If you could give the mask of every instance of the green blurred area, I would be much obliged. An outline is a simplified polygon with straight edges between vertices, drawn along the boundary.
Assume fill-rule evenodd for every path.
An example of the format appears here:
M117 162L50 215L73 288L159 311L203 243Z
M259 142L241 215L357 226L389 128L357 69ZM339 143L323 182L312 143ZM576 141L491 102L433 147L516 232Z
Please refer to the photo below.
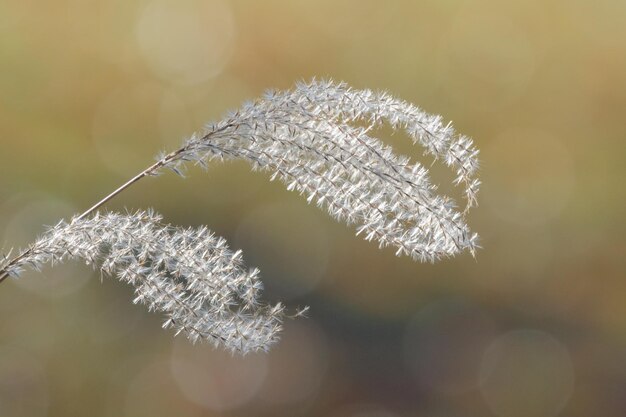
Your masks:
M138 183L106 206L110 209L154 208L175 225L206 225L243 251L248 264L260 267L268 299L283 299L288 306L311 305L310 318L288 322L281 342L272 353L239 359L206 346L193 346L159 327L161 317L131 304L132 289L77 264L65 265L1 285L0 303L0 416L484 416L623 416L626 412L626 267L625 223L626 1L453 0L407 1L84 1L0 1L0 249L28 244L46 225L81 211L149 164L158 151L172 149L194 131L268 88L290 88L295 81L319 77L345 81L357 88L383 89L453 122L459 131L473 137L482 155L480 206L470 214L470 226L481 235L481 252L434 264L419 264L358 238L352 231L243 163L213 164L206 173L190 168L187 179L166 175ZM381 136L399 151L431 164L402 134ZM452 174L437 168L433 173L447 192Z

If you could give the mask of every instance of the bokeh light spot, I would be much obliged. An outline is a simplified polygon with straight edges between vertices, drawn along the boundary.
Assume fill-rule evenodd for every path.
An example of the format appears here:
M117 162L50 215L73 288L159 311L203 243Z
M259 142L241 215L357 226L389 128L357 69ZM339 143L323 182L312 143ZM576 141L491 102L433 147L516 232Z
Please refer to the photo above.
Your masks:
M217 0L204 1L198 0L186 0L174 2L163 0L156 0L145 8L138 22L136 31L139 48L150 68L160 77L170 82L185 84L194 84L202 82L219 74L228 61L233 50L235 33L235 27L231 11L227 3Z
M176 340L171 358L171 370L177 385L183 394L191 401L198 405L210 410L221 411L230 410L244 405L254 397L263 382L267 372L267 360L265 354L261 353L249 354L245 356L233 355L223 350L215 349L205 344L192 345L187 339L181 337Z
M528 329L512 331L497 338L485 352L481 367L480 378L480 387L486 401L496 415L502 417L553 417L560 413L572 394L574 382L574 372L568 349L550 334L537 330Z
M164 417L179 416L198 417L203 416L202 409L186 399L177 388L169 369L168 362L165 358L157 357L149 362L131 379L127 389L123 415L127 417ZM120 414L109 413L115 416Z

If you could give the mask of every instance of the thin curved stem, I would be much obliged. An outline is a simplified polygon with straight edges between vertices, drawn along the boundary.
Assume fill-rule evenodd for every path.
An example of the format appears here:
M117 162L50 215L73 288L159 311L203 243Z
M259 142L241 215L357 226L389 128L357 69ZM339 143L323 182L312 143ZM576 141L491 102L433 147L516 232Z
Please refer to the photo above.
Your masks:
M185 146L167 155L163 158L150 166L123 184L91 207L74 220L80 220L91 214L127 188L144 177L149 176L169 162L176 158L179 154L185 150ZM26 256L31 253L32 249L29 248L9 261L0 272L0 284L9 276L7 269Z
M147 176L153 175L156 171L177 158L182 153L187 150L187 145L186 145L168 154L161 159L145 169L126 182L88 209L74 220L80 220L91 214L134 183ZM32 249L30 248L8 261L8 262L0 272L0 284L9 276L8 268L31 253ZM203 140L207 140L210 136L223 131L232 126L231 124L225 124L224 126L208 133L201 138Z
M84 218L105 204L110 200L130 186L142 178L151 174L156 170L164 165L167 161L171 160L174 156L183 149L169 155L147 168L143 171L132 178L102 199L75 219L80 220Z

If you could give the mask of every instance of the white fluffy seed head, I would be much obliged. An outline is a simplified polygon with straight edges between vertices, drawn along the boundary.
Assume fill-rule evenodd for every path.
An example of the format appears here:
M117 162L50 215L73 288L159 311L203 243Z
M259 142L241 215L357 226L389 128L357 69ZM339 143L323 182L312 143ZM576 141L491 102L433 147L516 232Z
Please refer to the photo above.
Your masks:
M410 104L394 98L385 93L351 89L345 84L325 81L298 84L293 90L283 92L269 91L261 99L247 104L218 123L209 124L202 134L193 136L185 142L182 155L166 164L177 168L186 161L206 161L212 159L245 159L255 168L271 172L271 179L281 179L289 189L303 193L309 202L315 202L340 221L355 225L357 232L369 240L377 240L381 246L394 246L398 254L405 254L422 261L432 261L467 250L473 254L477 244L477 235L471 232L465 221L466 210L475 205L480 183L476 177L478 169L478 151L468 137L456 134L451 124L444 122L440 116L431 115ZM411 163L408 157L398 155L371 134L384 121L394 129L403 129L415 144L422 145L426 153L450 166L456 173L455 185L463 185L467 209L458 211L451 198L436 194L427 169L419 163Z
M307 200L325 209L335 218L356 228L356 233L368 240L376 240L381 247L392 246L398 255L407 255L419 261L434 261L466 250L473 254L477 246L477 235L470 231L465 221L466 212L475 205L479 185L477 151L470 138L456 134L451 124L414 106L383 93L352 89L342 83L315 81L299 84L291 91L270 91L257 101L247 103L220 122L208 125L203 133L192 135L179 150L159 157L159 163L145 175L156 175L165 167L183 176L185 163L192 161L205 166L212 159L243 159L251 163L253 168L271 172L271 179L280 179L290 189L305 195ZM163 224L161 216L151 211L140 211L132 214L96 213L90 217L80 216L68 222L61 221L16 258L0 259L0 271L17 277L25 267L38 269L44 264L77 257L134 286L136 294L134 301L166 314L165 325L185 334L193 342L201 340L242 353L268 349L277 339L285 313L282 304L268 305L260 301L261 283L258 269L245 269L240 251L231 251L223 238L216 236L205 227L186 229ZM427 168L396 153L371 134L382 122L396 129L401 129L428 154L452 168L456 175L455 184L464 187L466 210L459 210L451 198L436 194Z
M10 268L16 276L25 265L36 268L53 261L60 262L70 258L79 258L90 264L99 264L102 270L134 286L136 295L133 302L147 305L149 310L164 312L167 317L164 327L171 327L186 334L192 341L202 340L242 353L267 349L275 341L283 319L282 308L263 304L259 299L260 281L257 269L244 269L239 252L232 252L221 238L209 232L203 227L196 229L186 229L163 224L160 216L152 212L140 211L132 214L98 213L92 217L58 223L33 244L29 256Z

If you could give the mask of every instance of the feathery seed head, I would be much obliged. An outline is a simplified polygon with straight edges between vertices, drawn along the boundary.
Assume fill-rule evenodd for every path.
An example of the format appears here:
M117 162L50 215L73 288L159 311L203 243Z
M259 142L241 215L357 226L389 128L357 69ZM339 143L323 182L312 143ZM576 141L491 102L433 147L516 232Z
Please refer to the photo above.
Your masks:
M433 262L466 250L473 254L478 246L476 234L471 232L465 221L466 212L477 203L478 181L478 151L468 137L456 133L452 125L386 93L352 89L343 83L315 80L309 83L300 82L290 91L269 91L259 100L248 102L220 122L208 124L202 133L192 135L178 151L159 155L157 162L87 212L67 222L61 221L18 256L11 259L7 256L0 260L0 274L16 277L27 267L38 269L44 264L79 258L134 286L136 295L134 302L147 305L148 309L166 313L165 325L185 334L193 342L201 340L242 353L268 349L277 339L285 313L283 304L267 305L259 300L262 285L257 269L245 269L241 251L231 251L223 238L216 236L205 227L187 229L164 224L160 215L150 210L126 214L95 212L100 205L142 176L157 175L166 167L183 177L186 162L198 163L205 168L210 160L244 159L254 168L271 173L270 180L280 179L289 190L295 190L342 222L351 225L367 240L376 240L381 247L393 246L397 255L407 255L416 260ZM427 168L396 153L371 134L383 122L398 130L404 130L413 142L422 146L427 154L455 170L454 184L464 187L466 209L459 212L452 198L436 194ZM294 316L305 315L305 308Z

